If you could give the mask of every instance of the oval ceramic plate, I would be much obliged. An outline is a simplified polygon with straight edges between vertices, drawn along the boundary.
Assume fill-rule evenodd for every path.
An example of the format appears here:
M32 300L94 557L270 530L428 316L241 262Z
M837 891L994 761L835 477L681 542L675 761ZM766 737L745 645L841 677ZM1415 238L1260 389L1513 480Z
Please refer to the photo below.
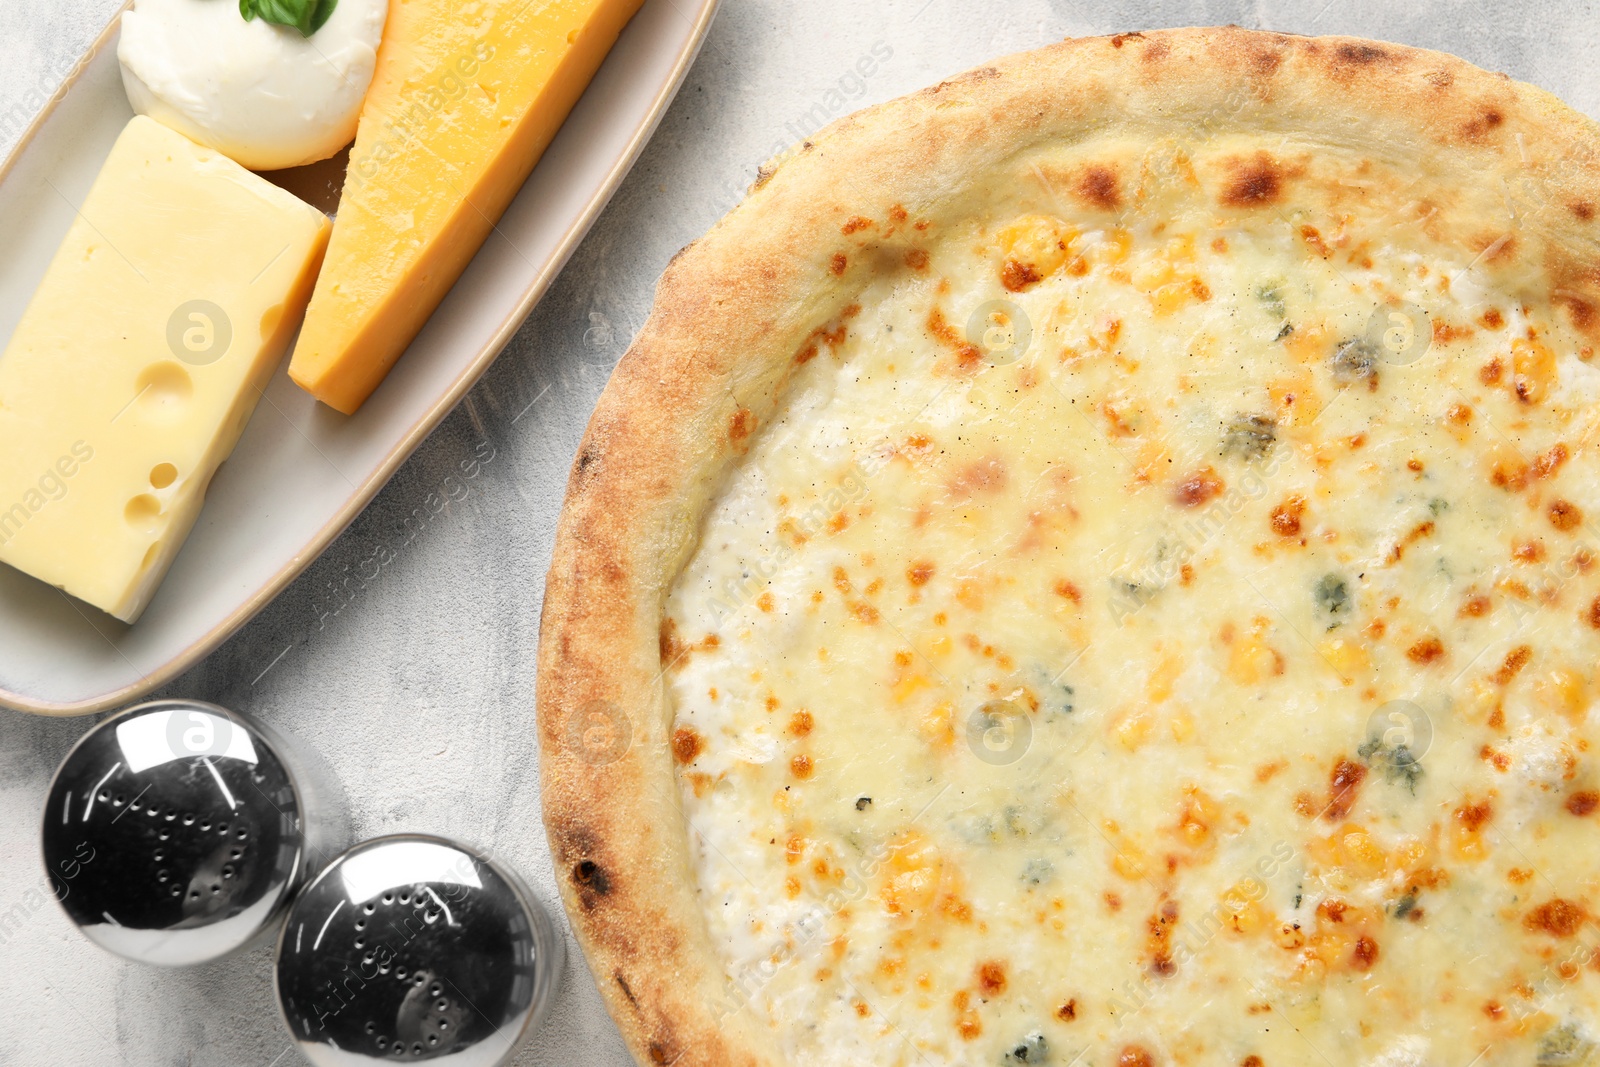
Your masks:
M280 366L234 453L213 480L202 515L155 598L138 623L128 626L20 572L0 565L0 705L45 714L87 714L133 700L205 656L273 598L339 534L488 367L553 279L629 169L688 71L714 15L718 0L646 0L483 248L387 379L356 415L347 417L321 406L291 383ZM113 20L0 169L0 228L7 250L0 260L0 346L10 336L115 139L132 114L123 91L116 54L117 20ZM312 172L282 182L308 198L327 182Z

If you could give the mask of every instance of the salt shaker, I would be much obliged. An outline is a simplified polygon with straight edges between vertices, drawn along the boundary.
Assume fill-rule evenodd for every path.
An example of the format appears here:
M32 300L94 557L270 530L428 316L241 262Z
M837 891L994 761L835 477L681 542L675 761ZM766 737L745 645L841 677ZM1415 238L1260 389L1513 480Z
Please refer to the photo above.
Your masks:
M343 799L325 764L298 744L251 717L197 700L158 700L134 706L96 725L70 751L49 785L42 830L43 855L51 888L69 917L90 940L125 958L150 964L180 966L209 961L271 938L297 889L345 841Z
M557 989L565 955L564 944L546 914L513 871L472 848L441 837L402 833L361 842L331 862L297 898L281 933L276 962L276 987L283 1016L303 1056L317 1067L348 1067L385 1060L426 1060L456 1067L491 1067L509 1062L522 1041L542 1023Z

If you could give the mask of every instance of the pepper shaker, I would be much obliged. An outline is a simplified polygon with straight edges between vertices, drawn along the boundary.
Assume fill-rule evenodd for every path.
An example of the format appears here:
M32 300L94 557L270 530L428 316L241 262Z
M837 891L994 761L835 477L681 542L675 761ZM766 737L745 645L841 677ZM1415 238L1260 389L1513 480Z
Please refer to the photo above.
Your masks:
M188 700L158 700L134 706L96 725L71 750L51 781L42 823L43 856L52 890L71 920L90 940L128 960L181 967L212 960L268 939L284 915L295 892L344 839L343 801L330 773L313 754L256 719L207 703Z
M276 987L283 1016L303 1056L317 1067L347 1067L384 1060L431 1060L459 1067L492 1067L509 1062L522 1041L541 1024L556 994L566 949L549 918L514 871L455 841L427 835L399 834L363 841L332 861L296 899L280 936L276 966Z

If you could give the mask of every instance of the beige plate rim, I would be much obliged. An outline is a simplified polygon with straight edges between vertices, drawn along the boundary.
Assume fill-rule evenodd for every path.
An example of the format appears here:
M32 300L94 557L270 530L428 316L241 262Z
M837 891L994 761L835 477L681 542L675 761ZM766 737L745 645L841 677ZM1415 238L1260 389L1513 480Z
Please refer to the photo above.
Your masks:
M448 389L409 429L379 467L352 492L347 502L299 552L228 616L172 658L137 681L110 692L81 701L61 702L43 701L0 687L0 707L47 716L87 715L118 707L168 682L205 657L267 605L341 534L423 441L484 374L548 288L637 159L678 90L701 47L722 0L703 0L690 33L638 130L555 247L554 253L533 276L495 333ZM13 171L39 131L88 66L114 39L121 15L134 1L128 0L116 11L0 165L0 183Z

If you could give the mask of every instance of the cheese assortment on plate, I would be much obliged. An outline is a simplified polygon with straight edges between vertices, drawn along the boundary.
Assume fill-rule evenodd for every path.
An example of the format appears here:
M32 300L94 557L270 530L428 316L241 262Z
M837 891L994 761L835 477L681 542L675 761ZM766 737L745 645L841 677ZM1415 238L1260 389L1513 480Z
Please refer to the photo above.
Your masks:
M371 393L453 284L537 161L641 0L562 0L541 4L490 0L466 12L439 0L138 0L123 16L117 56L134 117L117 142L0 359L0 559L129 623L145 609L199 514L211 476L230 453L317 292L293 365L294 378L320 399L349 414ZM325 215L257 174L333 158L357 137L336 228Z

